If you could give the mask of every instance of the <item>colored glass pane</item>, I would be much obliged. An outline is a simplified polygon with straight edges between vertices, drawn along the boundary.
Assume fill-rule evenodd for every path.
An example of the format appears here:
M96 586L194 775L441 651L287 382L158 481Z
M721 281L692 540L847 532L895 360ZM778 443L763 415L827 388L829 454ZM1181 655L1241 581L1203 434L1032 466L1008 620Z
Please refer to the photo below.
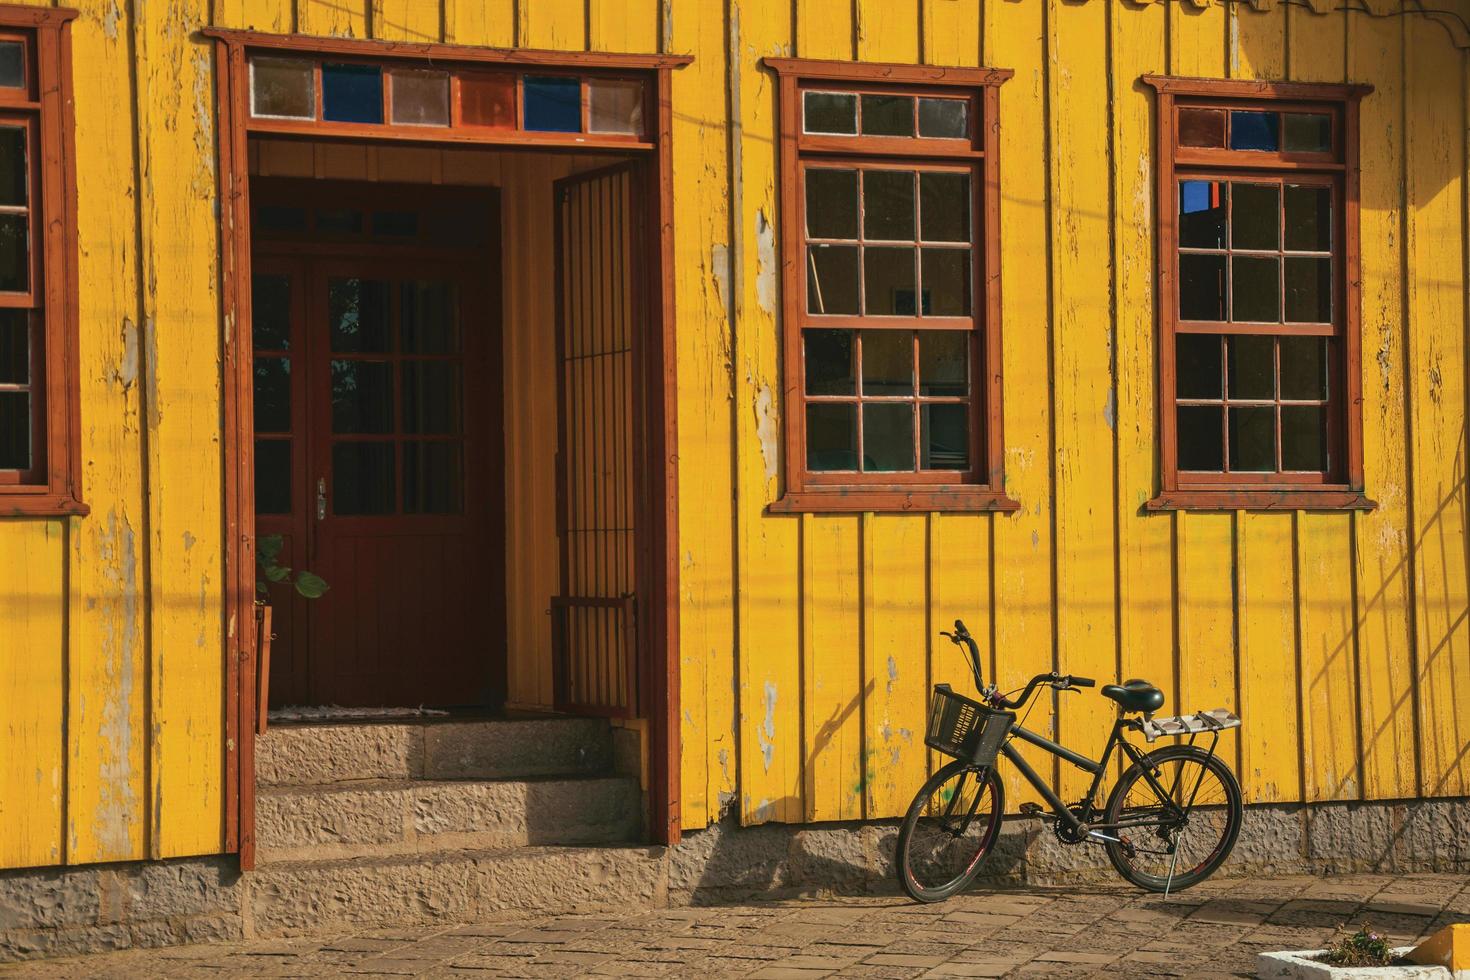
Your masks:
M588 83L588 132L614 134L639 135L643 130L644 85L640 80L592 79Z
M256 57L252 59L250 69L252 102L251 107L253 115L261 117L315 118L314 65L309 60L297 59Z
M1248 110L1233 110L1230 114L1230 148L1234 150L1257 151L1275 151L1279 149L1279 115L1275 112Z
M1225 144L1226 116L1223 110L1193 108L1181 108L1178 113L1178 141L1181 146L1208 148L1223 148Z
M460 120L463 125L500 129L513 129L516 125L515 96L516 76L510 73L465 71L458 75Z
M526 130L544 132L580 132L582 128L581 83L578 78L555 76L526 76L523 81L524 102L523 111L523 125Z
M404 125L445 126L449 125L449 74L443 71L412 69L396 69L391 72L391 118L393 123Z
M365 124L381 124L383 120L383 84L382 69L375 65L324 63L321 68L323 100L323 119L330 121Z

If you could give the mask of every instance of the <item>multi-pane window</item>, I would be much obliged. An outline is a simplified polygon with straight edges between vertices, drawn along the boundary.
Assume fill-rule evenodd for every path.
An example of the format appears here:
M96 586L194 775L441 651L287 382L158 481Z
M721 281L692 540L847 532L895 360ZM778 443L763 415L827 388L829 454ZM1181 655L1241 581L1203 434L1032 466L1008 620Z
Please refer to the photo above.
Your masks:
M789 218L784 243L796 260L787 259L787 493L782 503L794 509L816 509L839 498L861 506L910 506L921 493L924 507L950 486L973 495L953 498L955 506L998 506L972 496L990 488L998 468L999 439L993 425L998 391L985 368L995 357L993 291L987 289L994 216L985 199L988 168L994 165L993 131L982 123L994 105L992 76L951 87L865 83L815 62L780 62L785 112L783 200Z
M62 74L70 13L58 11L38 19L20 8L0 8L0 513L43 514L86 513L77 496L77 451L71 437L75 424L75 303L70 254L74 188L68 184L66 161L70 152L69 81ZM27 27L5 27L7 19Z
M1164 494L1224 492L1361 491L1356 412L1356 309L1349 204L1356 196L1354 99L1341 88L1291 86L1277 98L1237 98L1232 84L1154 78L1161 92L1161 351L1160 403Z

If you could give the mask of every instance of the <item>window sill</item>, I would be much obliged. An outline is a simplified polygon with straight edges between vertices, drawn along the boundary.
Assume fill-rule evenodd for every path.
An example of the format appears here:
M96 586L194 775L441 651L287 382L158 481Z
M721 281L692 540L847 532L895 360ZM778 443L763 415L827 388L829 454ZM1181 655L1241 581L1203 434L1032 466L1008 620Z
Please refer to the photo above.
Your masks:
M47 517L86 516L90 511L89 506L70 494L30 493L10 493L0 490L0 518L15 517Z
M849 513L872 512L913 513L942 512L1011 512L1019 509L1019 503L1002 492L980 489L919 489L911 490L849 488L788 492L768 506L771 513Z
M1148 512L1194 511L1209 512L1291 510L1332 511L1372 511L1378 505L1361 492L1348 490L1309 490L1179 490L1163 492L1143 505Z

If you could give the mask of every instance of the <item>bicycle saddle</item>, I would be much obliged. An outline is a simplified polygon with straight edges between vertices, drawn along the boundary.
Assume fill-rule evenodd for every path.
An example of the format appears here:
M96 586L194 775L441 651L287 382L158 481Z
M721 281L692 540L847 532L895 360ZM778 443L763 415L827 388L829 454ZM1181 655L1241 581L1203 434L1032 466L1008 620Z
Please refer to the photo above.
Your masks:
M1164 705L1165 699L1163 692L1149 682L1139 679L1130 679L1119 685L1107 685L1101 688L1100 693L1118 703L1124 711L1135 712L1154 712Z

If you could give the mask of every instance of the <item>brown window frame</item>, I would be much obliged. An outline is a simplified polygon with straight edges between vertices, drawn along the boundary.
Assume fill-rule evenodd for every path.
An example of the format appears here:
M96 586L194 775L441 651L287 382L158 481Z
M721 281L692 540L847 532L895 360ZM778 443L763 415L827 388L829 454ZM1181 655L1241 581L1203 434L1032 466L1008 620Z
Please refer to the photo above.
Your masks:
M78 341L76 190L70 23L79 14L71 9L0 5L0 40L26 41L25 85L18 89L0 88L0 121L23 122L28 131L30 277L27 291L0 293L0 308L31 310L28 383L3 387L30 393L32 456L29 470L0 469L0 517L85 515L89 508L81 501Z
M1376 505L1365 496L1362 461L1358 108L1371 86L1304 83L1230 81L1143 75L1157 95L1156 162L1158 354L1158 412L1160 491L1146 506L1150 510L1371 509ZM1203 181L1322 184L1333 188L1333 312L1331 325L1289 323L1282 308L1280 324L1184 320L1179 311L1178 181L1187 177ZM1224 472L1179 470L1176 408L1200 399L1176 397L1176 338L1190 333L1211 335L1324 336L1334 340L1327 368L1326 434L1329 469L1323 472L1230 472L1228 455L1222 461ZM1333 149L1329 152L1235 150L1179 146L1176 137L1177 112L1182 108L1328 113L1333 118ZM1203 402L1225 406L1239 401L1222 388L1221 397ZM1272 399L1244 401L1280 404L1279 387ZM1278 461L1281 448L1279 413L1276 420ZM1228 256L1237 250L1229 241L1219 253Z
M762 62L778 76L781 245L784 254L782 324L785 485L783 495L769 506L772 512L950 511L1014 511L1020 505L1004 494L1001 395L1001 310L999 230L999 90L1012 71L768 58ZM942 170L971 173L971 314L956 317L811 315L807 311L805 170L813 163L863 171L896 167L916 171ZM883 472L813 471L808 468L805 440L806 405L824 397L806 395L803 332L809 328L854 329L854 371L860 371L861 330L963 330L971 337L969 373L970 465L968 471L917 469L922 434L915 426L915 471ZM802 121L803 93L807 90L963 98L970 102L969 134L966 138L898 137L805 133ZM861 420L862 405L878 400L908 404L963 400L914 394L874 399L859 390L827 400L855 404ZM915 226L914 244L917 262L922 230ZM918 368L917 335L914 364Z

